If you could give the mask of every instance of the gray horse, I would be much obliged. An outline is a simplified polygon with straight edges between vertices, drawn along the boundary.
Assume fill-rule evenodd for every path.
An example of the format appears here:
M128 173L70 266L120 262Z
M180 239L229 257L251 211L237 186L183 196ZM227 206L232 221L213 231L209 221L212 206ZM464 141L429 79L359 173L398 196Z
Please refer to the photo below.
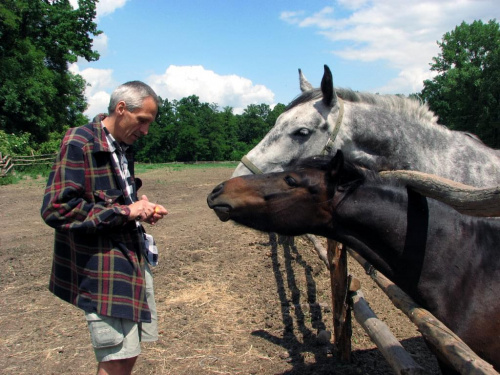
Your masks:
M300 86L302 94L292 101L278 119L275 125L256 147L246 155L233 173L233 177L252 173L281 171L296 160L322 153L333 155L340 148L350 160L366 167L377 170L414 170L433 174L474 186L492 186L500 184L500 153L486 146L470 134L450 130L437 123L437 117L424 105L415 100L392 95L377 95L342 89L335 90L330 69L325 65L320 89L314 89L299 69Z

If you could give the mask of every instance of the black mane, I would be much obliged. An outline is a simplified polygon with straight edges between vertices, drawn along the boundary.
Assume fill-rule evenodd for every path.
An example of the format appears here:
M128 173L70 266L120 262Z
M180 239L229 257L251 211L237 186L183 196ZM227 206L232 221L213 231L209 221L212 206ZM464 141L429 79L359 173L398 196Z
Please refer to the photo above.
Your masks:
M368 180L373 180L378 179L378 175L376 171L361 166L361 165L354 163L349 160L344 159L341 181L347 182L348 181L359 181L359 184L363 183ZM317 169L323 171L328 171L329 164L333 157L330 155L319 155L297 160L286 170L297 169Z

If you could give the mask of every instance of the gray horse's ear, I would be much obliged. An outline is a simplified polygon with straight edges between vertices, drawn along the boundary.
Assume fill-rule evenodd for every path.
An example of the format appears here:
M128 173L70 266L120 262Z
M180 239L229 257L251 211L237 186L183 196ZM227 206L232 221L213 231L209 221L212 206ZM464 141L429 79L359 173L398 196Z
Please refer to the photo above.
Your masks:
M332 74L328 66L324 64L324 74L321 83L321 88L323 95L323 101L326 106L332 107L337 103L337 97L334 89L333 82Z
M303 92L313 90L313 86L311 85L303 74L301 70L302 69L298 69L299 73L299 77L300 87L301 92Z

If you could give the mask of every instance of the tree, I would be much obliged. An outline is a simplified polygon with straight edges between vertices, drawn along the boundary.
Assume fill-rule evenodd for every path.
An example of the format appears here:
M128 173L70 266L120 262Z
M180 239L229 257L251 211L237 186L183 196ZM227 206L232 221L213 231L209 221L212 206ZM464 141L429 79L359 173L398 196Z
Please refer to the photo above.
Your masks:
M240 132L241 136L240 140L248 144L252 148L264 137L274 124L267 123L268 118L271 112L270 106L266 104L262 104L258 105L254 104L249 104L240 117Z
M151 125L147 137L141 137L134 145L136 152L136 157L137 161L155 163L176 161L177 156L176 152L177 144L177 138L176 113L175 104L166 99L159 98L158 113L156 119Z
M486 25L481 21L475 21L471 24L463 23L452 31L445 34L441 42L437 42L442 51L438 56L433 58L432 70L438 73L432 80L426 80L421 96L428 103L430 107L440 117L440 122L452 129L466 131L476 134L487 144L492 147L500 148L500 31L499 24L494 20L490 20Z
M84 94L85 82L81 76L75 75L68 71L68 63L76 62L78 57L82 57L89 61L96 61L99 57L98 53L92 50L92 37L100 34L94 21L96 0L79 0L79 9L73 9L68 0L3 0L0 5L0 129L10 133L30 132L37 143L47 140L49 133L62 130L66 124L74 126L87 122L82 112L87 108Z
M278 104L271 110L267 104L256 105L252 104L247 107L242 115L234 115L232 107L225 107L220 111L217 104L202 103L197 96L193 95L179 100L169 101L160 97L157 118L151 125L147 137L139 139L134 145L137 160L141 162L149 162L154 163L180 161L190 162L195 161L207 161L238 160L260 141L274 124L277 118L285 109L284 104Z

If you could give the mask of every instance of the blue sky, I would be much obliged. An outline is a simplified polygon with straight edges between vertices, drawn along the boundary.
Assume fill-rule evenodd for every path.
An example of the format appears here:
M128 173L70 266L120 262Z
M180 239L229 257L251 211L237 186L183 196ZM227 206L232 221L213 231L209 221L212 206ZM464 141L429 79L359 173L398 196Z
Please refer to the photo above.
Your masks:
M220 107L231 106L237 114L250 104L287 104L299 94L298 73L299 67L313 86L319 87L325 63L332 71L335 85L360 91L396 94L406 94L421 91L423 80L433 77L428 65L440 51L436 42L462 22L495 19L500 22L500 7L497 0L439 0L429 1L407 0L125 0L100 0L97 6L97 26L104 33L94 40L94 48L102 55L97 62L79 61L71 66L71 70L82 75L90 85L86 92L89 107L86 113L90 116L106 111L110 93L118 84L131 80L141 80L151 85L162 98L177 99L196 94L202 102L217 103Z

